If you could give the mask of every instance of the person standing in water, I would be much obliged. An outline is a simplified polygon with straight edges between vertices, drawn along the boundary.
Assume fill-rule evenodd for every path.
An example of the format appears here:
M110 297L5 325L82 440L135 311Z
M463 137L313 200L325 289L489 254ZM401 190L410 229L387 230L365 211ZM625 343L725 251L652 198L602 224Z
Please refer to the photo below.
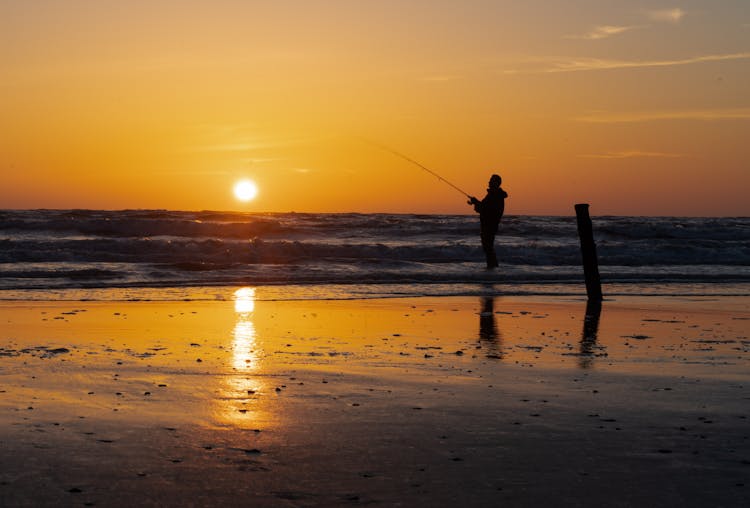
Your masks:
M502 179L499 175L493 174L490 178L486 196L480 201L473 196L469 196L468 204L473 205L475 211L480 214L481 238L482 247L486 257L487 269L493 269L499 267L494 246L494 242L497 231L504 212L505 200L509 195L501 188Z

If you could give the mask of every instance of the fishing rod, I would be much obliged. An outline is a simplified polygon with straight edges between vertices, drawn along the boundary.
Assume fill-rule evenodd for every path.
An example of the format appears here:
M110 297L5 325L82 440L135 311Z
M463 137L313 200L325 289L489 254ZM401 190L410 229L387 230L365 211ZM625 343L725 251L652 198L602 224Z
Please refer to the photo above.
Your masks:
M437 173L411 158L401 153L383 145L376 143L369 142L372 144L392 154L402 158L411 163L426 171L441 181L452 187L466 197L471 198L469 194L458 187L438 174Z

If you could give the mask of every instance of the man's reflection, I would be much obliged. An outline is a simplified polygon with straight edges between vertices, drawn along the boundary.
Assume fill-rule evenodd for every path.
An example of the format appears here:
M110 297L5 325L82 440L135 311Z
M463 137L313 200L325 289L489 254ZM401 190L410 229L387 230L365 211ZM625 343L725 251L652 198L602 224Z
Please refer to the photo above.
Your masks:
M594 350L596 346L602 304L601 301L589 300L587 302L580 345L579 366L584 369L592 367L594 355Z
M502 358L502 353L500 347L501 335L498 330L494 310L494 297L488 296L481 297L481 310L479 314L479 344L487 350L486 357L491 358Z

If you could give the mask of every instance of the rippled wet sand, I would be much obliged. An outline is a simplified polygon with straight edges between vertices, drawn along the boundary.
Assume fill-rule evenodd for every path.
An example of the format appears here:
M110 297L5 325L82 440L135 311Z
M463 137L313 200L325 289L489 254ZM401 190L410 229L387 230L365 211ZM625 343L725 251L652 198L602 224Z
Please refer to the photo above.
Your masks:
M554 498L557 506L744 506L750 495L750 311L745 299L682 300L625 298L587 309L586 302L511 298L426 298L363 300L262 301L247 287L231 302L3 302L0 306L0 440L2 444L0 490L4 505L184 506L193 505L315 506L384 505L433 506L544 505Z

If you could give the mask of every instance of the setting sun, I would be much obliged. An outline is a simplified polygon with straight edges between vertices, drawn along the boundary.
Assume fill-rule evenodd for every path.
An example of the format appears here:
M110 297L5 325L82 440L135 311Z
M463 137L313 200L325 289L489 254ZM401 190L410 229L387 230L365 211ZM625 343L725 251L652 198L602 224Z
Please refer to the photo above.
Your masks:
M242 180L237 182L234 186L233 191L236 198L240 201L247 202L253 200L256 196L258 192L257 185L253 181L249 180Z

